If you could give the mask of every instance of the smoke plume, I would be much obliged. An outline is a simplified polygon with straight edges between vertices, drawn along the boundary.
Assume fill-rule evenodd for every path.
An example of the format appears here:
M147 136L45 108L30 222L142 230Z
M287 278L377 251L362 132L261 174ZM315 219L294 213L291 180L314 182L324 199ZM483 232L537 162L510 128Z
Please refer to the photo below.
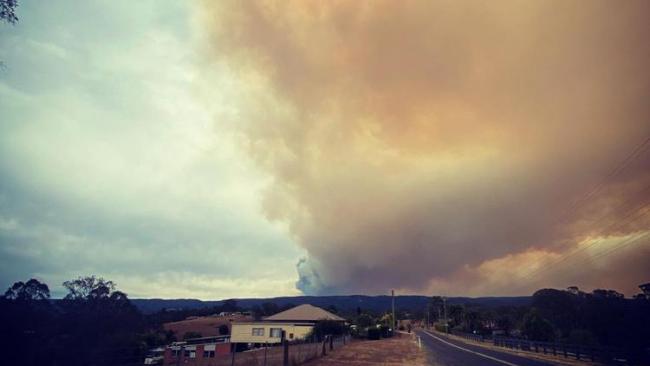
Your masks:
M393 1L299 2L277 1L204 3L200 17L207 34L209 68L219 65L233 75L234 84L216 84L213 88L232 88L229 113L221 117L233 128L252 157L274 178L264 193L263 208L269 219L287 222L295 239L309 254L296 265L300 276L297 287L306 293L382 293L391 288L420 293L499 294L524 293L539 286L609 286L631 293L640 282L650 280L648 238L642 236L624 248L616 247L632 236L647 233L650 174L650 154L643 142L650 134L650 33L647 24L650 2L568 1L523 2ZM624 161L639 146L639 153ZM564 258L565 265L551 265Z

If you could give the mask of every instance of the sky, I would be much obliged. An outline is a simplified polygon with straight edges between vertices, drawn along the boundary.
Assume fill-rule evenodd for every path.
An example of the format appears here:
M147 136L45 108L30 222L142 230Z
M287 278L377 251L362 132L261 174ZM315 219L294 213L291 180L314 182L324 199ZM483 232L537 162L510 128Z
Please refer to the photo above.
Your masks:
M64 295L61 282L92 273L114 281L131 297L216 299L307 294L385 294L395 288L398 293L482 296L525 295L544 287L612 288L632 296L639 284L650 281L650 106L650 35L645 24L650 4L644 1L453 2L449 1L298 2L58 1L46 2L20 1L17 25L0 24L0 202L0 288L34 277L49 284L55 297Z

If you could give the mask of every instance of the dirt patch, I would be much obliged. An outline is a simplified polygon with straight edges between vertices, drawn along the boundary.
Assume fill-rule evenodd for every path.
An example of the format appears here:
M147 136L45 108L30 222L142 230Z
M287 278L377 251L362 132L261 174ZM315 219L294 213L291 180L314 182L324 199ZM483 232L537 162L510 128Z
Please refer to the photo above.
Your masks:
M401 336L396 336L392 338L372 341L365 340L361 341L355 341L339 349L324 357L305 364L307 366L334 366L338 365L355 366L378 365L398 365L421 366L427 365L425 354L418 345L414 336L405 334Z

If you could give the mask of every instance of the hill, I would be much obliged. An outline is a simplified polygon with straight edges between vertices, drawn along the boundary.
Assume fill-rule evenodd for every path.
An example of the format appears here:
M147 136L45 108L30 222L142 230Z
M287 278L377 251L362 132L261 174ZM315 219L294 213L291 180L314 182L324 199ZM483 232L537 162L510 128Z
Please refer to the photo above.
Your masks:
M341 296L301 296L266 298L252 298L234 299L240 307L247 308L267 302L271 302L281 306L291 304L295 305L310 304L321 307L327 307L332 305L339 309L346 311L351 311L359 307L363 309L374 311L385 311L391 307L391 297L385 295L377 296L355 295L343 295ZM225 300L204 301L195 299L131 299L132 303L144 313L152 313L164 309L184 310L211 307L221 305ZM480 305L489 307L506 306L519 306L531 304L531 296L521 296L519 297L479 297L475 298L465 297L448 297L448 305L457 304ZM405 310L424 309L430 297L417 295L396 296L395 302L398 307Z

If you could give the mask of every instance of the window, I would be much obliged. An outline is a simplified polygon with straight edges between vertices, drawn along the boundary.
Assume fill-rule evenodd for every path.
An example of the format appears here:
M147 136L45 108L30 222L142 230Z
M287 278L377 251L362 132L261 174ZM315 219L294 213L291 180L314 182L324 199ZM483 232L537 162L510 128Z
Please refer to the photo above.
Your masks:
M196 351L190 351L189 353L189 357L192 358L196 358Z
M190 357L190 352L189 350L185 350L184 353L184 357L186 358Z
M282 336L282 328L270 328L270 337L273 338L281 338Z
M294 334L292 333L289 334L289 339L293 339L294 338Z
M175 357L179 357L181 352L180 351L179 349L173 349L172 352L172 356Z
M252 335L255 336L264 336L264 328L252 328Z
M215 351L204 351L203 356L205 358L214 358L215 356Z

